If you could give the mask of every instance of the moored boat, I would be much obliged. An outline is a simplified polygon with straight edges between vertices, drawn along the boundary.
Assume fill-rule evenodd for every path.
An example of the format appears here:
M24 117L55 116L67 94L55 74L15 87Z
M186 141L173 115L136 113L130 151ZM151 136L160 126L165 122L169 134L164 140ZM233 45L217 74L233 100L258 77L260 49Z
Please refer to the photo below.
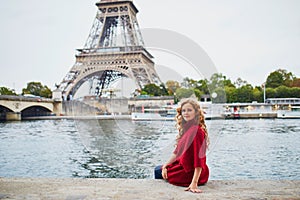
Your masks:
M167 105L169 106L164 106L160 108L154 108L144 109L143 108L141 112L132 112L131 116L133 121L147 121L147 120L151 121L158 120L175 120L176 112L177 114L176 108L177 110L178 105ZM199 102L201 109L203 110L205 119L219 119L223 118L222 114L223 106L221 105L216 104L212 104L212 102Z
M277 118L286 119L300 119L300 106L292 106L287 110L278 110L277 113Z
M276 118L278 113L274 110L272 105L268 104L253 102L251 103L235 103L225 104L225 110L223 114L224 118L229 119L239 119L258 118Z
M132 112L131 116L132 120L137 121L159 121L170 120L174 120L176 115L176 107L172 106L167 106L165 107L159 108L155 108L143 109L142 112Z

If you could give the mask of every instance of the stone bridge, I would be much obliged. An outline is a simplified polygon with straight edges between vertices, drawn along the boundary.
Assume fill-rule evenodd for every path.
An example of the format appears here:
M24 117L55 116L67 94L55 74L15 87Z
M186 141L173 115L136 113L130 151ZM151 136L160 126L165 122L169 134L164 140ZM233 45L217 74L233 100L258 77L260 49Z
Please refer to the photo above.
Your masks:
M50 99L38 97L13 96L7 95L0 95L0 120L17 120L26 119L26 117L36 116L59 115L61 114L62 110L62 101L59 99Z

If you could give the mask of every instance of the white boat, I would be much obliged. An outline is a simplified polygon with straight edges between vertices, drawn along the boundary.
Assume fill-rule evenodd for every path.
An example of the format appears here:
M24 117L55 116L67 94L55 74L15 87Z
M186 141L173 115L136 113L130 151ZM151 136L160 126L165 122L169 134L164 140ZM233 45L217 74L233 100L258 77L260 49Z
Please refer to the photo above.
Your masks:
M278 113L274 110L272 105L268 104L253 102L251 103L234 103L224 104L225 109L223 114L224 118L231 119L243 119L254 118L276 118Z
M278 110L277 113L277 118L288 119L300 119L300 106L291 106L289 110Z
M224 118L223 115L223 105L219 104L213 104L213 103L209 101L210 102L199 102L200 106L204 113L204 116L206 120L211 119L220 119Z
M177 110L178 105L168 105L170 106L165 106L161 108L159 108L143 109L142 112L132 112L131 116L133 121L162 120L175 120L175 117L177 113L176 108ZM205 119L218 119L223 118L222 115L222 109L223 109L222 105L217 105L210 102L199 102L200 106L203 110Z
M166 106L161 108L157 108L143 109L142 112L132 112L131 116L132 120L137 121L158 121L171 120L175 120L177 106L173 106L175 105L171 106Z

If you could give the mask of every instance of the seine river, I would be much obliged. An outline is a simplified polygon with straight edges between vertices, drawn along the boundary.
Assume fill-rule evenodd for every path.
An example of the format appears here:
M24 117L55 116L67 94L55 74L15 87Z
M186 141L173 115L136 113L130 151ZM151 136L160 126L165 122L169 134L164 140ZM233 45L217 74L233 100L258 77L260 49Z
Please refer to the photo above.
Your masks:
M177 133L173 121L140 122L133 122L129 120L39 120L37 121L5 122L0 123L0 177L62 177L99 178L103 177L110 178L153 178L153 168L167 160L174 147L174 140ZM212 120L207 122L211 142L207 157L208 165L210 169L210 179L273 179L287 179L291 180L300 179L300 120L274 119L251 119L247 120Z

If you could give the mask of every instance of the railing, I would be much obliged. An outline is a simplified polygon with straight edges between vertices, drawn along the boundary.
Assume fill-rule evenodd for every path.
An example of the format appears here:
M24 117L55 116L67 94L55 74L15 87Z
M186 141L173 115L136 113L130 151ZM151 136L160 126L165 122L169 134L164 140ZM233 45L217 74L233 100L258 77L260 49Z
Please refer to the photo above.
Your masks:
M300 105L300 98L268 98L270 99L266 99L266 103L274 105L278 104L283 105Z
M110 53L127 52L131 52L144 51L150 58L154 58L153 57L143 46L127 46L123 47L106 47L102 48L88 49L76 49L81 53L85 54L94 53Z
M19 95L0 95L0 100L4 100L17 101L22 101L39 102L53 102L53 99L45 98L44 97L32 96L28 97Z

